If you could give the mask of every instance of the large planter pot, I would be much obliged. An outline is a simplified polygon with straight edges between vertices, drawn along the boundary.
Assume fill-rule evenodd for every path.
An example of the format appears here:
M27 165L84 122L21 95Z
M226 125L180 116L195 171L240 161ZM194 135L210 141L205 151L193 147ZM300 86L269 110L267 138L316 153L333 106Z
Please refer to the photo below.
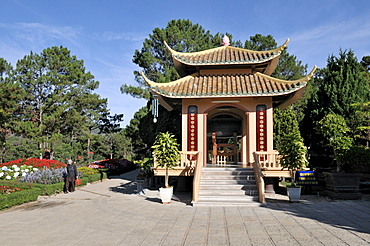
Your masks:
M301 194L301 187L287 187L287 191L290 202L299 202Z
M160 193L160 197L162 201L163 205L164 204L170 203L173 195L173 187L169 187L171 188L159 188Z
M334 173L324 172L325 179L326 185L326 194L330 197L336 199L357 199L361 198L361 193L359 193L359 189L360 179L363 174L357 173Z

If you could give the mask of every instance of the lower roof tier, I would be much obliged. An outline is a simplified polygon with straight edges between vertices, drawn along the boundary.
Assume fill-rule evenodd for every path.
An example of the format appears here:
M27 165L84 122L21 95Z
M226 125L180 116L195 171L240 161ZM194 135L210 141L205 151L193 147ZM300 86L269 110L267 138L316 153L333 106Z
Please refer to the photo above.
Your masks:
M252 74L230 75L203 75L195 74L187 76L175 81L166 83L156 83L147 79L144 74L142 74L145 80L151 88L152 92L170 98L203 98L226 97L245 97L268 96L278 96L290 94L303 88L304 88L313 75L316 69L316 65L309 75L298 80L288 81L274 78L270 76L257 72Z

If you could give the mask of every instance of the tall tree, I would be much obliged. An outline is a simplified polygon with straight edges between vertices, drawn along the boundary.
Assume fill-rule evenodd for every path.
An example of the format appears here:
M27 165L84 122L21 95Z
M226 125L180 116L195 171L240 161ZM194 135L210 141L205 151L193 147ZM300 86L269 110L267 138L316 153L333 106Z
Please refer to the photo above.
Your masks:
M100 119L100 125L99 127L100 133L106 134L105 135L106 142L108 147L109 145L109 153L110 159L113 159L113 156L115 151L115 147L119 141L119 136L117 133L121 131L120 124L123 120L123 114L116 114L112 116L108 113L106 113L102 115L104 116Z
M158 82L168 82L180 78L173 65L171 54L169 53L164 45L164 40L173 49L180 52L192 52L199 51L220 46L222 35L218 33L215 35L210 34L210 31L206 31L203 27L188 20L179 20L170 20L165 28L155 28L149 36L144 42L141 50L136 50L132 61L140 67L149 79ZM143 80L138 70L134 72L138 86L134 86L125 84L121 86L122 93L130 94L134 97L150 99L148 87ZM229 37L231 40L231 35Z
M364 76L364 69L358 61L352 50L347 51L339 50L339 56L330 55L328 58L326 67L318 70L313 81L312 94L308 100L307 107L305 111L305 117L303 121L302 132L306 142L316 154L323 151L327 145L323 144L324 139L314 131L311 130L316 128L319 121L329 114L334 114L342 117L346 120L349 127L353 130L362 125L355 115L356 111L351 105L358 103L364 103L369 101L369 82ZM353 131L352 133L357 134Z
M13 81L11 78L12 71L13 69L10 63L8 63L4 58L0 58L0 118L0 139L1 157L0 161L4 163L5 153L6 149L5 149L7 138L11 135L12 131L12 126L14 122L15 116L19 109L19 106L22 99L23 94L21 89L19 83Z
M350 104L365 102L369 100L369 84L368 82L361 72L362 68L352 50L347 51L340 50L338 58L333 55L329 56L326 67L318 74L322 76L315 79L317 88L317 113L316 120L318 121L328 114L336 114L341 116L348 120L354 115L354 111Z
M92 110L97 105L103 105L106 101L99 98L93 91L98 88L99 82L94 80L94 76L89 72L86 73L83 60L78 60L76 56L72 56L67 48L61 46L44 49L40 54L31 53L18 61L15 70L15 80L19 82L27 96L22 102L22 113L21 118L17 126L18 133L30 138L37 140L39 143L40 152L45 148L50 149L51 157L53 157L55 143L65 139L65 136L73 136L77 126L86 125L86 113L84 109ZM97 98L98 102L94 100L93 106L89 100L93 97Z
M274 135L274 149L280 150L283 146L283 139L290 134L295 137L299 138L300 141L301 137L297 117L293 110L292 111L292 107L289 107L285 109L274 108L274 130L273 128Z

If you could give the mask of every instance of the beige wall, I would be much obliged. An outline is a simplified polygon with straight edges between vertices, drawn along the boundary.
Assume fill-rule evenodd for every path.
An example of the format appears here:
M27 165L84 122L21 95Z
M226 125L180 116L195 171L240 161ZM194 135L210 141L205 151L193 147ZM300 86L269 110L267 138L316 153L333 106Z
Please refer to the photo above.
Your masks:
M253 152L256 151L256 106L261 104L267 106L267 151L273 150L273 118L272 97L258 97L254 98L231 98L224 99L220 98L216 99L182 99L182 151L187 151L187 116L188 106L196 105L198 108L198 149L203 155L203 161L206 162L207 158L207 118L213 113L212 109L226 105L233 106L239 108L239 113L243 120L242 127L242 162L245 164L253 162Z

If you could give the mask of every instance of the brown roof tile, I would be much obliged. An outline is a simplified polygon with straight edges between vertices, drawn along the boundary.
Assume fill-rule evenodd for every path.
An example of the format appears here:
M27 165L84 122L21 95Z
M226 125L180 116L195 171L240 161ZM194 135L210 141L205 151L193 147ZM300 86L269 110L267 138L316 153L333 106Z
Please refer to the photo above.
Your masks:
M198 52L187 53L174 51L165 43L168 49L172 54L173 58L183 64L192 65L192 66L207 65L235 64L249 64L260 63L268 61L280 55L281 52L286 46L289 41L289 38L283 45L275 49L266 51L255 51L229 46L223 46L216 48Z
M289 94L306 86L307 81L312 77L316 68L315 66L309 75L301 79L293 81L287 81L274 78L257 72L257 73L246 75L190 75L173 82L165 83L156 83L149 80L142 74L144 78L151 88L151 90L166 97L172 98L205 97L237 97L264 96L276 96Z

